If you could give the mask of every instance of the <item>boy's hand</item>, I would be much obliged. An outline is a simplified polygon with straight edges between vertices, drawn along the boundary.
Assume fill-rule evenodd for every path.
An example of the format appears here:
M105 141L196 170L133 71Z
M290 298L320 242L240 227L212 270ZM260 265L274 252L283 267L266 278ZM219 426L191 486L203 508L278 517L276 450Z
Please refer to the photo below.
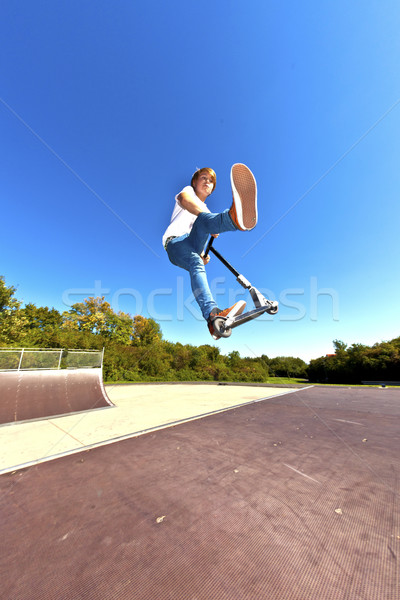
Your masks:
M204 256L204 252L200 255L201 257L204 265L207 265L210 260L210 255Z

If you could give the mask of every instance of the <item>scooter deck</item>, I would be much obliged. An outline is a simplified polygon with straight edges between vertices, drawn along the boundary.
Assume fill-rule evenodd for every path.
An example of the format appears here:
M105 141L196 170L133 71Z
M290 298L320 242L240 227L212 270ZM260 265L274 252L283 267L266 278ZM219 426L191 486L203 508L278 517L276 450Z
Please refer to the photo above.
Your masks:
M232 329L233 329L258 317L265 313L274 314L277 312L277 307L273 306L265 306L259 307L237 316L229 318L223 317L217 317L213 322L214 328L218 336L225 337L230 337Z

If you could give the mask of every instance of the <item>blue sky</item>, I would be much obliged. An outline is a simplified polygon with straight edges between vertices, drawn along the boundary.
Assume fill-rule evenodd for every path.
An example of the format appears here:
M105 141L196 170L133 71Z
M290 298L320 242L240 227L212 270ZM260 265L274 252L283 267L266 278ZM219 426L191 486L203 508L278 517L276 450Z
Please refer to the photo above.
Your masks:
M193 300L187 274L170 264L160 242L173 208L174 198L197 167L212 166L217 173L217 187L207 204L215 213L231 205L229 170L234 162L246 162L256 175L259 191L259 223L252 232L221 234L215 247L258 288L281 303L276 317L265 316L235 330L230 338L215 343L224 354L236 349L244 356L298 356L307 361L333 351L332 340L370 344L400 336L398 310L400 290L399 266L400 110L400 6L396 1L311 2L259 0L83 1L2 0L0 11L0 195L1 206L0 271L21 301L63 310L91 295L104 295L114 309L157 319L166 340L197 345L214 344ZM231 274L213 257L206 269L220 307L246 297Z

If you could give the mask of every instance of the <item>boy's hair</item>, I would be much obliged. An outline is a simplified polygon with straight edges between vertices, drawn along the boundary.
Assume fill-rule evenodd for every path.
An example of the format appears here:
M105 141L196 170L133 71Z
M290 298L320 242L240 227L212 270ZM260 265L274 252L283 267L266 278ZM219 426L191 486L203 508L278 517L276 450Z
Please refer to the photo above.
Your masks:
M199 176L203 173L207 173L211 178L213 182L213 192L216 186L216 174L212 168L199 168L193 175L191 181L191 185L193 188Z

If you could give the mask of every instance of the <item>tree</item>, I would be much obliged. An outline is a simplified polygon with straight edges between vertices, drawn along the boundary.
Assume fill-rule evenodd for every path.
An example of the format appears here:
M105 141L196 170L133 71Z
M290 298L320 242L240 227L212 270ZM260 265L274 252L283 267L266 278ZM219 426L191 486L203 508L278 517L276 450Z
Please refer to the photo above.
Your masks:
M27 321L22 312L21 311L21 302L14 298L14 294L17 289L12 286L6 287L4 276L0 276L0 343L6 344L19 343L23 343L24 331Z
M50 309L47 307L37 307L32 303L28 303L25 307L20 310L21 315L25 318L24 333L24 344L34 347L39 346L56 348L63 345L60 336L60 329L62 321L62 315L54 308Z
M69 311L62 314L63 320L62 329L89 332L101 336L116 343L130 345L132 340L134 320L127 314L122 312L115 313L112 309L109 303L105 301L104 297L90 297L83 302L74 304Z
M240 365L241 359L240 355L238 351L234 350L228 354L228 364L231 369L235 369Z
M4 276L0 276L0 313L2 313L6 310L18 304L18 308L20 304L16 299L12 299L16 290L16 288L12 286L6 287Z
M190 364L192 359L192 347L189 345L183 345L179 343L176 343L175 346L172 359L172 366L176 371L189 369Z
M335 350L335 354L338 355L344 355L346 351L347 347L347 344L340 340L335 340L334 339L333 344Z
M308 368L308 376L310 381L317 381L331 383L360 383L364 381L400 381L400 338L396 338L390 342L378 343L371 347L360 344L354 344L349 347L341 341L334 340L335 354L312 360Z
M288 357L284 357L280 356L275 358L269 359L269 365L271 372L274 376L281 377L286 377L301 378L306 376L306 372L307 366L305 362L300 358Z
M161 329L159 324L154 320L150 318L146 318L140 315L136 315L133 320L133 324L132 343L137 346L146 346L154 343L162 339Z
M26 325L27 329L35 329L46 330L60 327L62 323L62 315L54 308L50 309L47 307L36 307L33 303L29 303L20 311L27 320Z

